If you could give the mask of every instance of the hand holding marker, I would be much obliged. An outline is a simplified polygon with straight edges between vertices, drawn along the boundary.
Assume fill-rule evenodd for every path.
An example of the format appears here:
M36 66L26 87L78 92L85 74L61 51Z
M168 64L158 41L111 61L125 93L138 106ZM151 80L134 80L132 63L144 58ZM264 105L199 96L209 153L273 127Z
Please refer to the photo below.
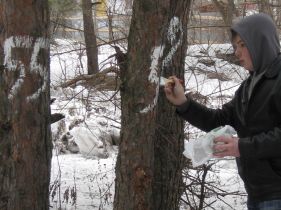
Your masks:
M165 86L167 84L171 84L172 86L176 83L175 82L172 78L166 78L161 76L160 79L160 86ZM181 80L179 80L181 84L183 84L183 80L179 79Z

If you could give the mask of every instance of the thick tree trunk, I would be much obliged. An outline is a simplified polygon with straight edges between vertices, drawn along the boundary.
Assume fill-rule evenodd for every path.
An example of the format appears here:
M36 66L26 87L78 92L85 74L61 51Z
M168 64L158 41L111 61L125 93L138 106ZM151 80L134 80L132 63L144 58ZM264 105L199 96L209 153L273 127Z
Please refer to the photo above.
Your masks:
M84 25L84 35L86 48L87 60L88 73L89 75L97 73L99 71L98 62L98 53L96 37L94 24L93 19L92 4L91 0L82 0L83 21Z
M190 4L189 0L177 0L173 1L165 0L158 1L150 0L135 0L133 4L133 14L129 37L127 69L121 72L122 119L121 139L116 168L116 182L114 206L114 210L174 210L178 209L180 194L181 196L180 186L182 182L181 172L182 166L183 136L183 121L176 116L174 108L167 101L159 84L159 76L165 76L176 75L183 79L186 48L186 29Z
M0 25L1 31L0 36L1 58L1 64L5 64L0 68L0 178L0 210L45 210L49 209L49 197L48 195L52 144L50 134L50 126L49 122L50 118L49 73L49 50L48 29L49 23L48 4L47 0L26 1L20 0L2 0L0 3Z
M222 16L224 22L227 27L226 28L228 35L230 41L233 41L231 40L232 36L230 30L234 16L236 17L239 16L239 15L234 3L234 0L227 0L227 2L220 1L216 0L213 0L213 2L220 12Z

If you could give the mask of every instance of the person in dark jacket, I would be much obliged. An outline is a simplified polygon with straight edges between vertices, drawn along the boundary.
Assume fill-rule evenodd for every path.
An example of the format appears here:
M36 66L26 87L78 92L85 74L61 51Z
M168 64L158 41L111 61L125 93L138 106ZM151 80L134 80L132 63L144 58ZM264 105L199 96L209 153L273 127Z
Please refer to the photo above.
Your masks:
M249 210L276 210L281 209L281 66L280 45L277 30L270 16L263 14L255 14L242 19L231 27L232 39L235 54L244 68L249 71L249 77L241 83L232 100L225 104L219 109L210 109L196 102L184 94L184 89L177 77L171 76L175 83L174 85L166 84L164 89L168 100L177 107L177 113L183 118L193 125L207 132L219 126L230 125L235 128L239 137L229 137L221 136L215 139L214 153L216 157L235 156L239 174L244 182L248 197L247 205Z

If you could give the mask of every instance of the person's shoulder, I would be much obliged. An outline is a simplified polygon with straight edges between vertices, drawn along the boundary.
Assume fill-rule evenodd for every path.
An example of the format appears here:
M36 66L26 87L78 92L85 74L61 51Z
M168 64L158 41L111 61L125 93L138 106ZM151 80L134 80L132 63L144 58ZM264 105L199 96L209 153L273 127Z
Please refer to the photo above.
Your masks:
M281 75L281 54L279 54L274 60L268 69L265 73L265 76L269 78L272 78L278 76L280 79Z
M253 76L249 75L246 79L242 81L240 85L236 90L234 95L234 99L236 100L239 99L244 96L243 91L244 93L246 88L247 89L251 81L251 77Z

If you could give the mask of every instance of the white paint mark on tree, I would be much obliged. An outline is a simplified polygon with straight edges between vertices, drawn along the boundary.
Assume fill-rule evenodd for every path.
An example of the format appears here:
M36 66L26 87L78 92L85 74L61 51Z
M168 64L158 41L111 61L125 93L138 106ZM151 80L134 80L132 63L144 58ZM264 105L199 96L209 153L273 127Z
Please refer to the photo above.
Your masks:
M161 68L166 67L171 64L172 59L175 53L182 42L183 34L182 24L181 23L178 17L173 17L170 22L167 34L167 38L169 41L172 47L170 51L165 57L162 62L162 64ZM152 62L151 61L150 73L148 77L148 79L152 84L156 84L155 96L152 103L150 104L142 110L141 109L140 113L146 113L153 110L157 103L159 95L159 91L160 87L159 82L159 70L158 65L159 67L159 61L163 56L163 51L165 47L165 45L163 46L159 46L154 48L151 58ZM177 40L177 34L179 38Z
M171 62L174 55L180 45L181 45L183 36L183 32L182 25L178 17L173 17L170 22L169 28L168 29L167 38L169 41L172 47L170 51L167 55L163 61L163 67L164 67L168 66ZM178 39L176 38L178 33L179 33L179 37Z
M178 17L173 17L170 21L170 23L167 34L167 38L170 42L172 44L176 43L177 39L176 38L176 33L181 32L182 32L182 27L180 21Z
M159 94L159 82L158 69L158 65L160 57L162 57L163 53L163 47L161 46L157 46L159 47L155 47L152 54L151 59L152 60L150 68L150 73L148 79L152 84L156 84L156 93L154 98L152 104L149 105L142 110L141 109L140 113L146 113L153 110L154 107L156 106Z
M158 68L159 59L161 58L163 54L163 49L165 49L161 46L157 46L159 47L155 47L152 54L151 59L152 60L150 68L150 73L148 79L151 83L159 84L157 83L159 83Z
M27 101L38 98L41 92L46 90L47 84L49 77L47 70L44 66L38 63L38 56L41 49L49 49L49 40L42 38L37 38L34 42L34 38L29 36L12 36L5 40L4 45L4 64L9 71L19 71L19 75L17 79L11 88L8 98L11 100L14 98L22 86L25 78L27 69L24 64L21 60L13 59L12 50L15 48L21 48L28 49L33 48L33 49L30 61L30 73L34 74L38 74L42 79L42 86L37 90L29 96L27 96Z
M27 101L29 101L29 102L36 99L40 96L41 92L43 92L45 91L47 87L47 83L49 79L49 75L46 68L41 64L38 63L38 56L41 48L42 49L48 49L49 45L49 41L43 38L38 38L35 43L34 45L33 52L31 57L30 70L32 72L40 75L43 79L43 83L41 87L34 93L30 96L27 97Z
M27 96L27 101L30 102L33 100L37 99L38 97L39 99L40 94L45 91L46 91L48 78L48 73L46 72L43 76L43 83L42 85L36 92L29 96Z
M4 65L11 71L16 71L18 68L20 72L19 77L15 82L11 88L11 90L8 96L9 99L11 100L16 94L21 87L24 81L25 75L25 69L24 65L21 61L17 61L12 59L12 49L16 47L20 47L25 48L29 46L31 44L29 39L25 39L19 40L19 39L15 37L11 37L7 39L6 39L4 43L4 56L5 54L4 61Z
M12 87L10 92L8 96L8 99L11 100L12 100L18 91L18 89L19 91L24 81L25 73L24 66L22 65L18 67L20 68L20 74L18 79L16 81Z
M36 72L43 76L44 72L43 73L44 67L42 66L43 65L38 63L38 56L41 48L42 49L48 49L49 44L47 40L43 38L38 38L35 42L33 49L33 53L32 53L30 66L31 72Z

